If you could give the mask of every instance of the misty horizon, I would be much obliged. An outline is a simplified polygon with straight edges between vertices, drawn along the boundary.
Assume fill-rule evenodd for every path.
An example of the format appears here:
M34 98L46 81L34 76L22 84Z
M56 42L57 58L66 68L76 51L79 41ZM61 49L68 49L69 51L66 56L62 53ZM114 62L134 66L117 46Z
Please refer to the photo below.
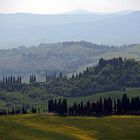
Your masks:
M52 1L46 0L35 0L37 1L32 0L28 1L28 0L6 0L0 0L0 13L27 13L46 14L53 14L69 12L69 11L73 11L81 9L88 11L103 13L109 13L123 11L131 11L140 10L140 1L138 0L112 0L108 1L104 0L85 0L87 1L81 0L60 0L62 1L54 0L50 0Z
M124 10L109 12L99 12L98 10L98 12L87 10L81 9L77 9L79 10L72 10L59 13L51 13L47 14L47 13L42 14L44 13L39 13L25 12L10 12L8 13L4 12L0 12L0 14L26 14L41 15L55 15L68 14L68 15L71 14L97 14L101 15L112 14L117 14L122 13L127 14L133 12L140 12L140 10Z

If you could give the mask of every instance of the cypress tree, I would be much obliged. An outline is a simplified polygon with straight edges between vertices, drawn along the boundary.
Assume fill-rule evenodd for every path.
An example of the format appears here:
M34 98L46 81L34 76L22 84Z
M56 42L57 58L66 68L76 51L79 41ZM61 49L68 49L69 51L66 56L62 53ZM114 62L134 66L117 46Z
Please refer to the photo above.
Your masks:
M62 72L60 72L60 78L62 78Z
M15 83L16 82L15 77L14 75L13 77L13 83Z
M122 113L122 104L120 99L117 99L117 113L120 114Z
M3 75L3 85L5 82L5 77Z

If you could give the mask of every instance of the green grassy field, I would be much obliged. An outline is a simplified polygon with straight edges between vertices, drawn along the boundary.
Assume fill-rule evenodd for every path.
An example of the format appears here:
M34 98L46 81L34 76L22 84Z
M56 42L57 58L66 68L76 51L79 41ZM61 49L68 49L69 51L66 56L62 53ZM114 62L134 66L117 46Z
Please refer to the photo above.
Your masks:
M74 103L74 102L78 103L82 102L80 101L87 102L88 100L92 101L95 101L100 99L100 97L104 99L105 98L111 97L113 100L116 99L120 98L120 99L122 98L124 94L128 94L127 95L129 98L137 96L140 96L140 88L127 88L126 91L116 91L104 92L97 94L89 96L77 97L70 97L66 98L68 99L68 102L70 105Z
M130 140L139 140L140 138L140 132L139 134L140 126L140 116L116 116L99 118L91 117L67 117L49 116L45 115L47 114L34 115L28 114L28 115L6 116L1 116L0 119L0 140L95 140L125 140L123 139Z
M33 105L42 108L42 109L47 108L47 103L49 98L52 97L59 99L64 97L58 97L55 95L50 94L46 94L45 89L40 87L41 88L34 88L30 90L26 93L25 94L20 92L9 92L1 91L0 94L0 107L2 108L6 108L5 106L11 107L16 106L16 107L21 106L22 102L23 103L28 106L28 105L32 106ZM87 102L88 100L93 101L94 101L100 98L100 97L104 98L107 97L111 97L113 99L122 98L123 94L126 93L128 97L139 96L140 96L140 88L127 88L126 91L116 91L104 92L97 94L89 96L75 97L66 97L68 101L68 104L71 105L75 102L78 103L82 102L80 101Z

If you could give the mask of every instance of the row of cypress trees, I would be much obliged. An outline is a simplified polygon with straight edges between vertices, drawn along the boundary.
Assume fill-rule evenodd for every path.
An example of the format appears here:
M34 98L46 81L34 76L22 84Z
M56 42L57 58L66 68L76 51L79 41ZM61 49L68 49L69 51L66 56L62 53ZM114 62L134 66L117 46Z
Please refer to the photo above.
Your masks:
M65 99L61 100L60 98L58 102L55 98L55 100L52 99L48 101L48 112L51 112L56 113L62 115L67 115L67 108L68 108L67 104L67 100Z
M1 82L1 83L6 84L15 84L16 83L21 84L22 82L22 77L20 76L14 76L10 75L12 76L3 76ZM58 77L55 72L53 75L46 75L45 83L46 81L46 83L50 83L56 80L57 79L59 79L63 77L62 73L61 71ZM32 84L37 82L37 79L35 74L31 74L33 75L30 75L29 79L29 83Z
M10 110L2 109L0 109L0 115L14 115L21 114L34 113L40 113L41 112L40 109L41 108L33 107L30 109L28 108L27 110L27 108L23 106L22 108L18 109L14 108ZM45 112L46 112L46 110L42 111Z
M51 112L56 113L60 115L77 116L98 116L109 115L116 114L120 115L127 114L140 114L140 98L138 97L133 97L130 99L128 98L126 94L124 94L122 98L123 99L119 99L112 101L113 100L109 97L110 98L105 98L103 99L101 98L95 102L87 101L86 103L80 102L82 103L74 103L72 106L68 107L66 99L61 100L60 98L58 102L55 98L55 100L52 99L48 101L48 112Z
M12 115L23 114L27 114L27 109L24 107L20 108L22 109L15 109L13 108L10 112L8 109L8 111L5 109L0 109L0 115Z
M34 113L32 114L37 113L41 113L41 112L40 108L34 107L28 108L27 110L27 108L23 106L22 108L18 109L14 108L10 110L4 109L0 109L0 115L12 115L23 114ZM46 112L46 109L44 109L43 112Z
M21 84L22 83L22 79L21 76L5 76L3 77L1 82L4 84L15 84L16 83Z
M60 99L58 100L54 99L50 99L48 102L48 112L55 113L59 115L70 116L100 116L116 114L119 115L130 115L128 114L135 115L140 115L140 97L136 97L128 98L126 94L125 93L121 99L113 100L109 97L110 98L103 98L105 99L100 98L99 100L95 101L87 101L86 103L80 102L82 103L73 103L73 105L72 106L68 106L67 101L67 99ZM12 109L11 111L7 111L3 109L0 109L0 115L19 114L25 114L29 112L34 113L41 113L40 108L37 108L33 106L31 109L28 109L23 106L21 109ZM42 112L46 112L46 108L45 110Z
M56 73L55 73L51 75L46 75L46 82L47 84L53 82L62 78L63 78L63 75L61 71L58 76Z
M36 75L32 75L34 74L30 75L30 79L29 80L30 84L35 83L36 83Z

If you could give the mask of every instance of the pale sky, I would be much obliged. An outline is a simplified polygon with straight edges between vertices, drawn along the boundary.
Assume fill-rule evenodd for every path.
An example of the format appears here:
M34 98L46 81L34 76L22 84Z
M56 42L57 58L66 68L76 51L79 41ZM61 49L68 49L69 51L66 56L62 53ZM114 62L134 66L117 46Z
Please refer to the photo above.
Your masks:
M105 13L111 12L115 12L129 10L140 10L140 0L0 0L0 13L15 13L20 12L29 13L48 14L53 14L66 12L80 9L94 12L101 12L99 13L107 12Z

